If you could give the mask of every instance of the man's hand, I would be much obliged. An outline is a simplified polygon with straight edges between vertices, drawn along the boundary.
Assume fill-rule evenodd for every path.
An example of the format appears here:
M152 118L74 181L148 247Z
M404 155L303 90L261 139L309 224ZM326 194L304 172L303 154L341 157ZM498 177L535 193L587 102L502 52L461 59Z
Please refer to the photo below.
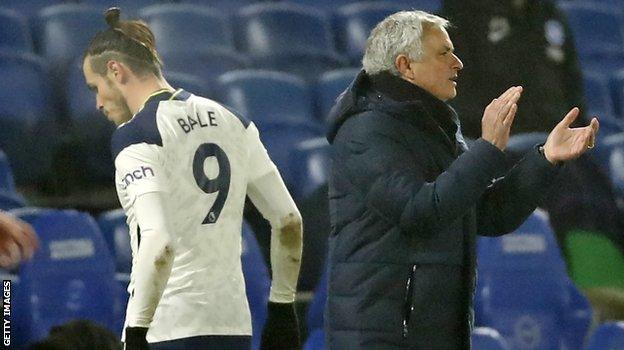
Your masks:
M38 242L37 237L31 225L19 219L4 213L0 213L0 267L7 268L13 267L22 261L31 258L34 252L38 247Z
M597 118L593 118L588 126L576 128L570 128L570 125L575 121L579 114L579 109L574 106L566 115L554 128L549 135L544 146L544 154L548 161L555 164L561 161L565 161L577 158L588 150L594 147L596 137L599 127L599 123Z
M300 344L299 327L297 318L294 307L294 303L280 303L268 302L268 315L262 335L261 346L261 350L277 350L300 349Z
M491 143L502 151L507 145L509 139L510 129L514 119L517 109L517 104L522 92L522 86L511 87L500 96L492 101L485 109L482 120L482 138Z
M126 327L125 334L125 339L124 350L149 350L149 346L146 340L146 335L149 329L145 327Z

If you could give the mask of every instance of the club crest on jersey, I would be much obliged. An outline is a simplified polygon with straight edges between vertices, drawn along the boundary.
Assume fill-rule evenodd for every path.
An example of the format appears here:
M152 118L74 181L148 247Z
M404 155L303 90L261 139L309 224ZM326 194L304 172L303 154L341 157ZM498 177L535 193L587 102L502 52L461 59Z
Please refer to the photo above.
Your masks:
M127 173L121 178L121 187L124 189L136 181L144 178L151 177L155 176L154 172L152 168L148 166L141 166L141 167Z

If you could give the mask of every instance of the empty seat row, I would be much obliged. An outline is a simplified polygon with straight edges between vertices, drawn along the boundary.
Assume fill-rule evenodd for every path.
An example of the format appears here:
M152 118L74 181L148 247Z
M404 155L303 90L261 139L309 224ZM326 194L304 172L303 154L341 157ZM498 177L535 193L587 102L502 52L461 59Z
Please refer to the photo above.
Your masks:
M216 49L244 52L258 67L295 65L296 61L313 57L324 63L325 70L350 64L359 65L368 32L379 21L391 13L418 5L398 2L366 2L349 4L337 10L333 25L330 17L314 7L287 2L251 4L240 9L234 18L214 8L192 4L182 4L164 3L143 8L135 14L146 21L154 31L159 51L163 53L181 52L187 55L197 55ZM86 2L81 4L67 3L43 8L33 24L36 45L32 45L31 32L26 23L26 18L9 9L0 12L3 24L0 30L3 39L0 45L12 47L17 50L31 51L33 47L56 67L62 67L81 55L92 36L105 27L101 9ZM347 58L338 53L335 41L335 35L345 51Z

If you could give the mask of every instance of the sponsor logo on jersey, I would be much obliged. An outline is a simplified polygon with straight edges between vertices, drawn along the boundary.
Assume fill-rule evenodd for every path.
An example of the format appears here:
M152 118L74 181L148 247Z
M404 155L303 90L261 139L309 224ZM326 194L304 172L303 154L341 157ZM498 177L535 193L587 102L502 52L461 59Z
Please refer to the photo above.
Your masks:
M153 177L155 176L154 172L152 168L148 166L141 166L141 167L127 173L121 178L121 185L123 189L127 188L130 185L136 181L140 180L144 178Z

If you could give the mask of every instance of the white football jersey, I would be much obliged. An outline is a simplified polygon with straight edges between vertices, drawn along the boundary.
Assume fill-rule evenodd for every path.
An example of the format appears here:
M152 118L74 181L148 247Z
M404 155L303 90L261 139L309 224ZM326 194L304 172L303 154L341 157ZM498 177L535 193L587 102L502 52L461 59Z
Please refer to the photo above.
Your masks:
M241 230L245 197L248 183L274 170L275 166L270 160L253 123L234 114L216 102L179 90L174 93L162 91L151 96L141 111L128 122L120 126L113 135L112 150L116 168L115 178L119 199L127 215L133 254L133 275L141 234L132 206L137 196L150 192L159 191L166 197L165 209L175 248L175 255L171 273L149 329L147 341L156 342L202 335L252 335L251 321L241 266ZM128 290L132 297L134 286L132 275Z

